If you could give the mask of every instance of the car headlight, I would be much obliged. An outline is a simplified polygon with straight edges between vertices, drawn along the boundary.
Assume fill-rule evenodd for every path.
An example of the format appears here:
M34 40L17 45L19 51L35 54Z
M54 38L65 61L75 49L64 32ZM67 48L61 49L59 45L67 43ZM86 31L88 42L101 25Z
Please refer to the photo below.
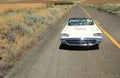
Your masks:
M70 35L66 33L64 33L63 32L62 37L68 37Z
M102 36L102 33L94 33L96 34L92 34L95 36Z

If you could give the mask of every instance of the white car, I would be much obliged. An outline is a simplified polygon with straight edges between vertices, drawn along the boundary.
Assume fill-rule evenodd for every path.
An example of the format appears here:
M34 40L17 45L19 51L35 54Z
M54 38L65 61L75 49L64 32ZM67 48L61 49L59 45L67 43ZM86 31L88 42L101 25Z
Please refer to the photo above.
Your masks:
M97 26L92 18L70 18L67 23L65 27L61 33L61 37L60 39L62 44L65 44L71 46L90 46L99 45L99 42L100 44L103 38L102 37L102 32Z

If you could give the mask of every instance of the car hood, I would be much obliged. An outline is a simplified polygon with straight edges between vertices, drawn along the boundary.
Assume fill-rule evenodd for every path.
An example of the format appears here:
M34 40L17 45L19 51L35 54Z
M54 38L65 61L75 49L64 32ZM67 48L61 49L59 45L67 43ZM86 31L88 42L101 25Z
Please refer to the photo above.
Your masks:
M93 37L94 31L94 26L69 26L65 27L65 28L62 33L66 33L69 34L69 37Z

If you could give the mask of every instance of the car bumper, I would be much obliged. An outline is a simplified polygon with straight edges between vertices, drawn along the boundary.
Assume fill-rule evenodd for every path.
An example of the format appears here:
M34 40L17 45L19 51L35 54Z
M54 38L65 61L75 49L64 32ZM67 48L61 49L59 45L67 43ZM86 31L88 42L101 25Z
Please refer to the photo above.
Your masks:
M60 39L62 43L70 46L91 46L101 43L101 41L104 39L100 38L62 38Z

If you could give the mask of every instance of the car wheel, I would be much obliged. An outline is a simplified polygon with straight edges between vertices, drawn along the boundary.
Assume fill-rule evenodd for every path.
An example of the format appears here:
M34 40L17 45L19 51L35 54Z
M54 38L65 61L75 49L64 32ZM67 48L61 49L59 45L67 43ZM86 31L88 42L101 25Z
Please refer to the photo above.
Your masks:
M60 48L61 49L66 49L64 48L68 45L61 43Z
M93 47L98 48L99 48L99 44L97 44Z

